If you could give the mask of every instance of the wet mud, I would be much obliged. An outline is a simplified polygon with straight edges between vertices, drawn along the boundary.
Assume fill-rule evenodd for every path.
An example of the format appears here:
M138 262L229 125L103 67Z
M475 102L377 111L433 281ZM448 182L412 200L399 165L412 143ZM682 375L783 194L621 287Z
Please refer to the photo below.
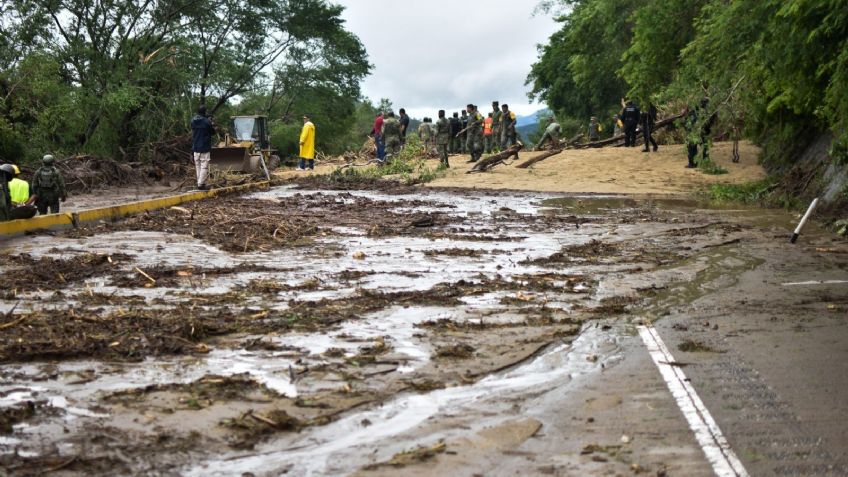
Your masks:
M637 200L592 208L590 196L574 202L527 193L419 189L383 183L354 184L314 180L239 197L225 197L62 232L32 236L4 245L0 310L0 468L12 476L49 472L100 474L221 475L252 471L321 475L389 470L428 462L450 450L451 443L406 439L383 447L375 456L356 455L361 446L410 432L451 402L458 406L478 396L517 392L583 373L596 372L616 354L599 344L622 332L634 309L642 312L682 275L674 267L763 232L742 220L728 220L689 204L673 205ZM522 421L519 428L535 434L539 421Z

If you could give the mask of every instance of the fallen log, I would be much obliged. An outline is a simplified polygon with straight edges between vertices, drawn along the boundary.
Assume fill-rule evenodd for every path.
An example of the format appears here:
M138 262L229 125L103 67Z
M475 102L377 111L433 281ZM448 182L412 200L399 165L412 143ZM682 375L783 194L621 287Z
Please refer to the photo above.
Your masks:
M571 146L577 145L579 141L584 137L584 133L580 132L570 139L566 141L562 140L558 141L559 148L556 149L562 149Z
M536 163L558 154L565 150L565 147L560 147L562 148L553 149L546 152L534 158L532 158L516 166L516 168L524 169Z
M489 170L495 166L504 162L513 156L518 157L518 152L523 148L523 144L518 141L515 145L511 146L506 150L494 155L481 160L475 164L473 168L466 173L484 172Z
M532 158L516 166L518 168L524 169L536 163L558 154L564 150L577 145L578 141L583 137L583 133L579 133L568 140L564 140L558 141L558 146L534 158Z

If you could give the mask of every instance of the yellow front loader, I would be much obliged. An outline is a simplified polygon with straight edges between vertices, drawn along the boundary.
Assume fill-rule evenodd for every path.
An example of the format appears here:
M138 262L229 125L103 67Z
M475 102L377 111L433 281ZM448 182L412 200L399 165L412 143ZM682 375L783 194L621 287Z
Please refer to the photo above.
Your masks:
M238 172L251 172L262 171L270 180L270 172L276 170L280 164L280 159L275 150L271 149L268 130L267 116L261 115L252 116L232 116L229 131L222 141L212 148L211 155L211 165L220 170Z

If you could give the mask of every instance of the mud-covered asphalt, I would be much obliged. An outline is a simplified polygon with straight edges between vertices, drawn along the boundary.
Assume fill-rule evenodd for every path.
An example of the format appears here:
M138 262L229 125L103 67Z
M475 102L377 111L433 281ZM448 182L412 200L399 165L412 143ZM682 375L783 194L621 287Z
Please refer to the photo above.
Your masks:
M846 415L833 379L844 369L845 285L782 286L794 276L825 280L846 274L845 245L816 230L794 249L783 242L792 219L781 212L707 207L693 201L586 196L565 197L535 193L416 189L385 184L333 184L317 181L244 196L220 198L68 231L17 238L3 243L0 359L0 466L10 475L59 474L254 475L396 475L398 471L428 475L530 475L599 475L626 471L710 476L709 466L634 331L634 324L653 321L681 361L747 466L774 472L796 456L768 450L802 440L819 461L844 466L844 437L833 424ZM822 364L804 351L825 340L834 363L816 373L781 370L789 360L813 367ZM819 407L831 409L828 422L807 426L799 437L781 420L816 419ZM775 405L767 433L751 430L751 413L759 417L765 400ZM792 378L829 390L813 399L798 392ZM775 339L790 350L773 351Z

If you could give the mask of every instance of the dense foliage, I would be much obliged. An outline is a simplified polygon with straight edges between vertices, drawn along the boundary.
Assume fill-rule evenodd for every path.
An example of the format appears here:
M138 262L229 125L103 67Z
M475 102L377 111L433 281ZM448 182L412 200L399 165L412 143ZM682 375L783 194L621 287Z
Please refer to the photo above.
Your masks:
M721 104L719 130L730 131L738 129L764 146L766 163L778 167L822 131L832 131L836 138L833 151L838 156L848 141L846 118L848 114L848 0L548 0L542 3L542 9L557 15L562 27L540 50L540 57L528 78L534 96L546 102L559 116L585 118L591 115L608 118L620 109L620 97L629 96L644 104L651 100L679 111L703 96L712 97L714 105Z
M55 153L88 153L127 158L141 157L152 142L188 132L188 122L199 104L205 103L219 124L227 124L229 114L248 111L270 114L280 128L287 125L299 130L303 111L327 115L326 129L345 133L318 136L318 148L339 148L336 142L353 126L360 95L359 83L370 71L365 50L357 37L346 30L341 16L342 8L323 0L106 0L92 3L86 0L5 0L0 8L0 155L6 160L21 160L21 153L32 158L48 151Z

